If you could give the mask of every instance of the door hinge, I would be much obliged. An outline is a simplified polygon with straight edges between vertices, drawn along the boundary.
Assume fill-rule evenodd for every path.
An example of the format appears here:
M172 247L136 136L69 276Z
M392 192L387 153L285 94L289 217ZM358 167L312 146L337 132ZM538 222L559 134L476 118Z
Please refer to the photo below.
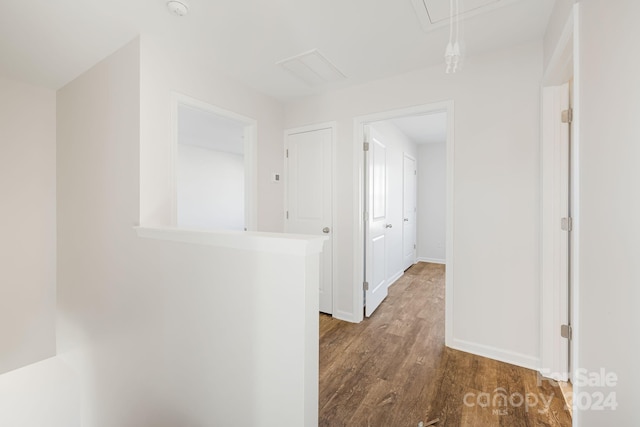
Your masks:
M370 290L369 289L369 284L366 280L364 283L363 281L363 289L366 291Z
M286 158L289 158L289 151L287 148L285 151Z
M286 219L289 219L289 211L286 211Z
M417 170L414 170L414 175L418 176L417 175Z
M363 145L363 151L367 152L368 150L369 152L369 144L370 146L369 142L364 142Z
M414 251L417 247L416 244L413 245Z
M571 217L565 217L561 219L561 228L564 232L565 231L571 232L573 227L573 222Z
M572 123L573 119L573 111L570 107L569 109L565 110L562 111L561 115L561 119L562 123Z
M564 338L571 340L572 340L572 327L573 326L569 325L564 324L566 325L561 325L561 337Z

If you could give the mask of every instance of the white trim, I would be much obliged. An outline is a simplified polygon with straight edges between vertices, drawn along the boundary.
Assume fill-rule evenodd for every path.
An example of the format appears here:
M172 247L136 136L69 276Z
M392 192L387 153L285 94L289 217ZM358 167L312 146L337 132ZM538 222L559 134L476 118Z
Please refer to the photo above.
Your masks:
M436 264L446 265L446 260L442 259L431 258L425 257L419 257L417 260L417 262L422 262Z
M236 231L223 231L191 230L182 228L164 227L134 227L138 237L159 240L244 250L293 255L306 256L320 253L327 238L322 236L313 236L292 234Z
M573 231L571 235L571 277L570 281L571 299L571 310L570 317L573 329L573 335L570 348L572 365L570 375L573 379L573 374L580 366L579 344L580 340L580 305L579 301L580 281L579 277L580 267L580 215L580 114L581 107L580 88L581 77L580 66L580 3L575 3L573 9L574 30L573 35L574 84L572 93L573 109L572 140L571 166L572 170L571 174L572 186L571 190L572 200ZM578 426L582 412L573 407L573 426ZM576 383L573 390L575 396L580 396L581 386ZM574 404L578 401L574 398Z
M182 95L175 93L171 93L170 120L171 136L171 140L169 158L170 193L170 226L177 227L177 179L177 158L179 138L178 131L178 109Z
M257 231L257 121L253 119L194 98L175 92L171 92L171 146L170 150L171 204L171 225L177 228L177 170L176 166L178 142L178 109L180 104L191 107L240 122L244 124L244 155L245 177L245 226L248 231Z
M454 149L455 131L454 120L455 122L454 108L454 104L451 100L447 107L447 130L446 153L446 255L445 284L445 297L446 301L445 316L445 344L448 345L453 341L454 333L454 225L454 213L455 209L454 202L454 179L455 153Z
M453 280L454 202L454 100L449 100L362 116L354 118L354 155L353 180L354 184L353 193L354 212L353 219L354 223L353 248L354 259L353 298L353 321L358 322L363 321L363 297L362 284L364 280L364 250L363 246L364 236L363 200L364 196L363 177L364 158L362 145L364 140L364 125L372 122L408 116L447 111L447 139L446 143L447 151L447 197L446 216L447 220L446 235L446 254L447 258L445 278L446 286L445 344L449 345L453 337L453 312L454 308L453 293L454 279Z
M346 321L352 323L357 323L357 322L354 318L353 314L351 313L339 310L334 310L334 312L332 315L333 318L340 320Z
M564 373L556 379L568 381L569 342L560 336L560 325L568 323L569 249L569 233L560 229L560 218L569 216L569 125L561 123L561 111L569 108L569 84L558 86L543 87L542 94L541 171L541 235L540 258L541 262L540 291L540 350L541 368L544 372Z
M337 185L335 176L336 168L337 121L332 121L298 127L284 130L284 152L288 151L287 137L294 134L321 130L330 129L332 133L331 186L332 195L331 198L331 231L332 237L331 241L332 257L332 271L331 275L332 297L332 316L344 320L348 320L341 316L345 313L341 312L340 317L336 315L335 302L335 291L337 258L336 243L338 236L337 228L336 185ZM288 161L285 153L284 166L284 177L283 182L285 183L284 196L284 212L288 211L288 178L289 174L288 167ZM287 225L285 215L284 222L285 231ZM350 314L345 317L352 317Z
M503 350L496 347L484 345L458 339L454 339L447 346L453 349L470 353L484 357L533 370L539 370L540 359L527 355L510 351Z
M397 273L389 279L387 288L389 288L390 287L404 275L404 271L401 271Z
M405 269L410 267L417 262L417 258L418 224L417 226L418 218L418 214L417 210L418 202L417 195L418 197L418 179L417 172L418 164L417 159L406 152L403 152L403 219L404 217L404 209L406 205L405 200L407 182L405 182L406 175L404 159L411 159L414 163L414 192L414 205L415 209L414 216L414 236L413 262L409 267L405 267ZM405 238L404 221L403 223L402 230L403 266L404 268L404 258ZM416 146L416 152L418 150Z

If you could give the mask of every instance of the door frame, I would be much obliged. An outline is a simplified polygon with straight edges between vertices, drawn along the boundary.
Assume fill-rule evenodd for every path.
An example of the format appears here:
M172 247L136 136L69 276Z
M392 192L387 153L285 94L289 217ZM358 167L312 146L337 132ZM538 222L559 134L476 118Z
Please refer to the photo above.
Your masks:
M201 110L218 116L227 118L244 124L244 151L245 195L245 225L246 231L257 231L257 126L256 120L211 104L207 102L176 92L171 92L171 148L170 155L171 197L171 225L177 228L177 183L178 179L177 172L177 162L179 138L178 119L179 106L182 105Z
M418 183L417 174L417 159L413 157L406 152L403 152L403 224L402 228L403 240L403 252L404 250L405 237L404 228L404 213L406 189L406 184L405 180L406 176L405 171L405 164L404 162L406 158L410 159L414 162L415 166L415 172L414 176L415 188L414 197L415 207L414 205L415 211L414 238L414 255L412 265L414 265L418 262L417 251L417 181ZM404 253L403 255L403 269L404 267ZM410 268L410 266L406 268Z
M544 87L542 98L541 188L541 284L540 355L541 373L558 381L567 381L570 357L569 352L570 342L560 336L560 324L572 324L569 317L570 257L571 248L570 244L571 232L560 229L560 218L571 216L570 203L570 138L569 125L561 123L561 114L563 110L570 107L569 83L561 85Z
M580 337L579 320L579 270L580 208L580 169L579 165L580 151L580 57L580 4L576 2L571 10L544 74L542 84L542 90L548 87L557 86L567 82L572 76L573 80L570 99L573 111L573 120L571 126L570 177L570 211L573 222L569 240L570 250L568 267L570 271L569 278L569 321L573 328L572 339L569 344L569 368L568 377L572 380L573 372L579 365L579 341ZM547 282L541 279L540 330L540 355L554 354L559 351L557 340L549 340L545 338L560 333L546 326L545 317L549 312L559 307L560 299ZM554 372L548 372L544 357L541 357L541 375L548 376ZM542 127L541 142L543 147L553 142L543 136L548 130ZM577 425L578 421L576 412L574 412L573 424ZM579 392L579 387L574 383L574 395ZM541 228L541 236L550 231ZM541 252L541 260L548 255ZM541 174L552 173L542 169ZM541 262L541 273L544 267ZM541 108L543 115L545 108Z
M454 230L454 100L448 100L440 102L425 104L361 116L354 118L353 173L354 186L353 191L353 219L354 223L353 250L354 255L353 310L355 322L361 322L364 317L363 309L364 305L363 294L364 270L364 160L363 154L364 130L364 125L374 122L415 115L422 115L445 111L447 115L446 168L446 250L445 297L446 301L445 316L445 343L448 347L453 338L454 288L454 244L453 240Z
M336 272L336 264L337 260L336 253L336 242L338 234L336 223L336 168L336 157L337 121L331 121L298 127L285 129L283 133L283 162L284 164L282 181L285 185L284 190L283 219L285 229L287 219L286 214L288 209L289 199L288 189L289 169L289 163L287 160L288 151L287 137L290 135L327 129L331 130L332 139L331 148L331 211L331 243L332 255L331 259L332 265L331 273L332 317L335 317L335 294Z

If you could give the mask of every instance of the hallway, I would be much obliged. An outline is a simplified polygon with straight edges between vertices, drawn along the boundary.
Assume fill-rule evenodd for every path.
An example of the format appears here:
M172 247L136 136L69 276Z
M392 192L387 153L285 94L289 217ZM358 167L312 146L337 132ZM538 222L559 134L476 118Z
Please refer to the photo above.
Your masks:
M444 265L419 263L407 270L404 276L389 288L389 295L372 317L359 324L351 324L321 314L320 323L320 373L319 426L345 426L416 427L418 423L441 419L435 426L571 426L571 420L560 391L555 382L543 380L538 385L538 374L533 371L444 347Z

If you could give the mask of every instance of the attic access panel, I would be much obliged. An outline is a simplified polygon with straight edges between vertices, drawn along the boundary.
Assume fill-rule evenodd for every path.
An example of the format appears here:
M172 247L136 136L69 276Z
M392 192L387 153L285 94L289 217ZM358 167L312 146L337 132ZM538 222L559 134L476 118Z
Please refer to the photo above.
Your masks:
M448 24L450 17L450 0L412 0L415 11L420 21L424 31L429 31ZM462 18L467 18L505 6L519 0L458 0L459 6L459 16Z
M312 50L280 61L275 65L279 65L292 74L311 86L319 86L328 83L346 79L345 74L341 72L338 68L317 49Z

